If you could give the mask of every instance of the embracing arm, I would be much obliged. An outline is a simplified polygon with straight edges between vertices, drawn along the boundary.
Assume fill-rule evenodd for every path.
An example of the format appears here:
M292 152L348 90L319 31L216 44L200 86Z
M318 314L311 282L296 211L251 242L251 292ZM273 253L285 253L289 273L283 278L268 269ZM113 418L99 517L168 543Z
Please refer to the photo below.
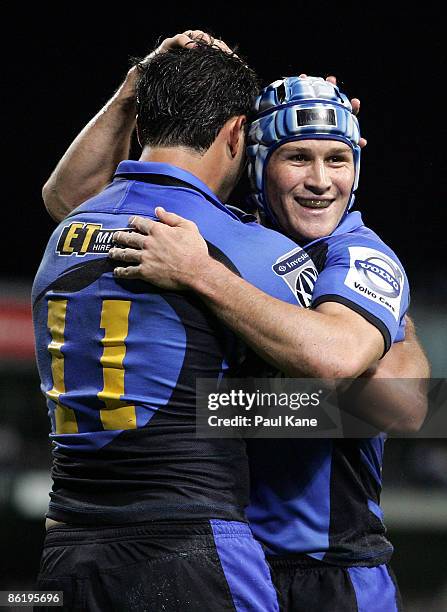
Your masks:
M343 391L339 399L347 411L372 424L382 431L405 433L417 431L424 420L427 408L426 383L430 372L428 362L416 336L413 323L407 318L406 340L394 344L388 353L378 362L383 351L384 341L380 332L357 313L338 303L325 302L313 310L302 309L271 297L234 274L223 265L209 257L206 243L200 235L195 224L158 207L156 213L162 224L136 216L129 224L139 233L117 232L114 237L118 244L128 248L112 248L109 254L112 258L137 265L114 268L117 278L142 279L171 290L189 289L195 291L224 323L236 332L265 360L290 376L311 376L319 378L336 378L359 379L342 383Z
M418 340L413 321L407 316L405 338L402 342L394 343L384 358L367 371L354 383L341 400L343 408L372 423L381 430L390 433L415 433L421 428L427 413L428 405L427 392L430 373L430 365L422 347Z
M139 249L112 249L109 255L128 262L135 261L140 265L115 269L115 275L125 278L140 278L169 289L190 289L197 293L217 316L268 362L290 376L308 376L320 378L354 378L363 372L383 354L384 340L378 329L352 310L340 304L327 302L312 310L306 310L271 297L236 275L209 256L206 244L200 235L195 224L176 215L156 209L162 224L138 217L130 224L143 234L117 232L117 241Z
M293 377L308 376L319 378L336 378L355 379L345 397L340 396L340 407L389 434L405 434L417 432L423 424L428 409L427 386L430 371L428 361L416 336L413 322L408 317L405 341L394 343L388 353L381 359L384 345L380 332L358 314L346 307L336 303L325 302L313 310L301 309L270 297L230 272L221 264L216 262L204 267L203 274L194 276L188 284L205 302L222 321L236 332L262 357L288 375Z
M72 143L59 162L44 186L42 193L45 206L51 217L57 221L61 220L82 202L100 192L110 181L118 163L128 157L132 132L135 126L136 114L135 94L136 66L128 72L125 80L116 93L101 110L83 129Z
M128 158L132 134L136 123L136 94L135 90L138 77L138 67L134 66L129 71L124 81L114 95L91 121L83 129L68 148L43 188L42 194L46 209L53 219L60 221L82 202L100 192L110 181L119 162ZM232 52L223 41L213 39L207 34L199 30L193 30L165 39L158 48L145 57L141 63L148 62L155 55L179 47L186 47L199 41L214 45L228 52Z
M343 305L329 302L320 305L314 310L303 309L271 297L231 272L221 264L212 260L202 267L202 273L191 278L189 288L195 291L221 320L234 331L262 357L289 376L309 376L319 378L354 378L363 372L382 355L384 347L383 337L378 330L358 314Z
M380 360L383 350L383 340L380 332L362 317L345 306L328 302L318 306L316 310L300 309L270 297L216 263L204 268L204 274L196 277L189 285L205 302L222 321L237 333L262 357L290 376L298 377L337 378L356 379L346 394L340 396L340 407L389 434L416 433L424 423L428 407L427 386L430 370L427 358L416 336L413 322L407 318L406 340L394 344L388 353Z
M430 377L430 366L426 355L417 337L416 332L415 325L411 317L407 315L406 318L405 337L403 341L394 343L388 353L369 371L365 373L373 378L416 379L426 379Z

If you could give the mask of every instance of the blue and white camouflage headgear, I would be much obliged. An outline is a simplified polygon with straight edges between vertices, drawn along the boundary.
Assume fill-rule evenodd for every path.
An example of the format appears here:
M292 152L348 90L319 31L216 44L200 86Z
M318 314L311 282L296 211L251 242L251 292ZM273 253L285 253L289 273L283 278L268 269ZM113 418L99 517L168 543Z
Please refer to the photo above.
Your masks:
M275 149L288 142L307 139L327 139L345 142L353 151L355 177L347 209L352 207L355 197L354 193L358 185L360 166L360 149L359 145L360 133L358 121L353 113L351 104L346 95L339 91L338 87L320 77L288 77L274 82L264 89L256 100L255 109L257 115L249 130L247 152L249 163L248 170L254 198L257 205L270 221L277 225L275 216L269 205L264 189L264 180L268 159Z

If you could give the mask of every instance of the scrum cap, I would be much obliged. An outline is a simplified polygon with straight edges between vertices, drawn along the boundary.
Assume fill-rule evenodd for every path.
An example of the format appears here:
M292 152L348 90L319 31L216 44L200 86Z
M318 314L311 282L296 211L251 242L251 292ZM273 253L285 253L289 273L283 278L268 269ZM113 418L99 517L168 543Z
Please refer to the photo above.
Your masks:
M288 77L272 83L262 91L255 104L256 117L249 130L247 153L249 161L249 176L256 204L273 223L278 225L266 197L264 187L264 177L268 159L275 149L284 144L291 141L309 139L324 139L337 140L348 144L353 152L355 171L355 178L347 209L353 205L359 178L360 164L360 149L359 145L360 133L358 121L353 113L350 101L335 85L319 77Z

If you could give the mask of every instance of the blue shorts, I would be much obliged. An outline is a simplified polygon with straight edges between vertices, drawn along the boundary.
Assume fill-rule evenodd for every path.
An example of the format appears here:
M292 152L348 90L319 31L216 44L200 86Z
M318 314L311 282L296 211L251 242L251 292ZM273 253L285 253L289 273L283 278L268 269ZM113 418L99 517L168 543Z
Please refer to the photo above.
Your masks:
M154 522L125 527L86 527L62 526L49 529L46 536L37 585L37 590L63 590L65 610L135 612L141 610L207 612L231 611L242 612L279 612L277 598L262 548L254 539L247 524L239 522L213 520L193 522ZM34 608L43 611L46 607Z

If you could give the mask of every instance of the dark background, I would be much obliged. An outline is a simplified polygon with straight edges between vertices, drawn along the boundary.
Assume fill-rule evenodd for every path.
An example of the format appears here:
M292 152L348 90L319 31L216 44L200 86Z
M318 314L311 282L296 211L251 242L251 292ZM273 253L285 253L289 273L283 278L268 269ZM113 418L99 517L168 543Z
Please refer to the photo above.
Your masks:
M363 156L357 204L368 224L379 233L401 257L411 280L427 275L436 278L434 291L444 294L447 282L443 269L445 204L447 181L443 158L445 146L445 36L442 18L425 3L418 9L388 9L395 3L290 2L238 5L168 4L151 9L124 5L93 20L90 14L67 4L56 13L37 11L15 20L15 43L5 60L8 77L5 98L11 107L2 119L2 131L6 139L3 182L7 189L4 206L11 217L7 234L6 277L32 278L53 225L41 203L40 189L71 140L114 91L127 71L129 55L145 55L160 38L191 28L209 29L231 45L237 45L261 76L265 84L279 77L304 72L313 75L335 74L349 97L360 97L362 104L360 119L362 133L369 141Z
M447 338L445 252L444 229L447 179L444 162L445 138L445 43L444 20L427 2L415 9L393 3L289 2L208 5L171 3L143 6L129 3L116 7L93 7L103 13L93 18L87 7L62 3L51 12L41 6L22 8L20 14L4 16L4 30L9 37L2 64L2 185L3 241L0 291L28 291L53 225L41 201L41 187L72 139L113 93L129 68L129 56L146 55L163 37L194 28L210 31L232 46L236 44L260 75L264 84L283 76L305 73L318 76L335 74L347 96L361 98L360 125L368 144L363 153L357 204L366 222L397 252L407 271L412 287L412 311L420 328L420 336L432 360L434 376L447 377ZM48 424L34 364L0 363L0 588L32 588L43 538L42 517L45 508L31 510L34 490L43 490L44 507L49 463ZM392 440L387 444L385 467L385 514L396 549L394 564L409 610L447 610L447 587L444 553L447 542L447 445L442 441L417 442ZM25 479L44 476L44 484ZM242 187L233 203L242 203ZM16 498L20 488L22 502Z

